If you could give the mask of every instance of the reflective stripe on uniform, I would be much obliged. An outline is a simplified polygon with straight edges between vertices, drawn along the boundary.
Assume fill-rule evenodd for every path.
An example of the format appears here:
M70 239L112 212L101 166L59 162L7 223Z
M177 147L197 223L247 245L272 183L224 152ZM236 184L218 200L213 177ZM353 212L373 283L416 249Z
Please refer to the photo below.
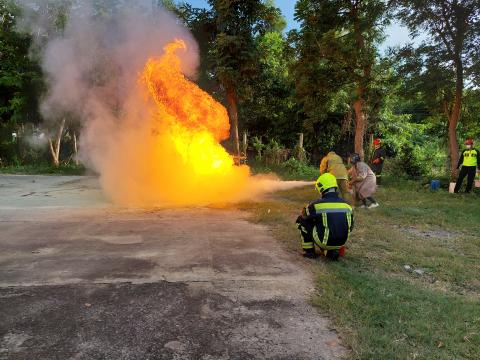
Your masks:
M312 233L314 241L319 247L322 247L322 244L319 238L316 226L313 229L313 235Z
M304 249L310 249L314 248L314 243L312 242L306 242L302 233L303 232L306 234L308 234L307 230L302 226L299 227L301 227L300 232L301 230L300 235L302 247Z
M347 241L349 240L350 236L352 220L352 215L349 213L346 214L348 225L348 230Z
M316 213L345 213L352 212L352 210L351 206L345 203L316 203L318 204L314 204L314 206Z
M314 248L314 243L312 242L304 242L302 237L302 249L310 249Z
M322 220L324 228L324 235L322 243L325 246L327 244L329 236L329 229L328 224L327 213L322 213Z
M344 245L338 246L328 246L326 245L322 247L322 249L329 250L338 250Z

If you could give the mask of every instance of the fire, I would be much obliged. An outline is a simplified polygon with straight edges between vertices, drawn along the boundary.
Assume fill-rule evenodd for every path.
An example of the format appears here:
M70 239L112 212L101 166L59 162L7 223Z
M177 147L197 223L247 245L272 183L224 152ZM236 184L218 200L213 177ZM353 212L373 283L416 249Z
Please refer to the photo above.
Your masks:
M134 166L127 170L126 179L118 180L122 175L118 173L102 180L110 184L116 181L116 187L105 186L110 189L115 188L109 195L118 202L130 205L179 205L204 204L237 200L244 193L250 177L250 172L248 166L234 166L233 157L220 145L220 141L228 139L230 125L226 109L209 95L185 77L181 70L181 61L177 53L186 49L186 43L180 39L166 45L162 57L148 59L139 79L139 86L144 89L144 97L145 106L148 110L148 119L144 120L147 126L138 130L124 131L118 136L119 144L125 144L123 159ZM136 146L131 146L133 135L136 139Z
M229 137L229 125L228 114L224 107L184 76L181 71L181 62L176 54L177 50L186 49L186 44L181 40L177 40L164 46L165 54L158 60L152 58L148 60L141 78L148 88L150 96L154 99L157 109L156 117L158 122L167 124L169 133L184 163L189 164L196 176L222 175L232 170L233 158L218 144Z

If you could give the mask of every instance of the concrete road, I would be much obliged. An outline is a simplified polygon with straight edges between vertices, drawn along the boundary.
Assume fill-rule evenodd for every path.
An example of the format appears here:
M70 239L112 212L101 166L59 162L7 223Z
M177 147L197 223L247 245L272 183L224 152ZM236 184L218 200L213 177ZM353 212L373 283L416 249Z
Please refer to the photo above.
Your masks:
M327 320L319 315L307 302L313 287L312 277L295 257L283 251L271 236L267 228L247 222L242 212L206 208L142 210L116 208L103 198L96 179L88 177L18 176L0 176L0 359L332 359L343 357L346 352Z

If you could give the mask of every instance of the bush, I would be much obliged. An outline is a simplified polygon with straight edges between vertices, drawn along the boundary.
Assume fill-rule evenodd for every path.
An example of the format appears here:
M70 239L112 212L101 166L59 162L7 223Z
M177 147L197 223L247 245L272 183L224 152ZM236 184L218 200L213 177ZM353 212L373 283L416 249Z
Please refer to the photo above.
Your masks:
M252 139L252 145L255 150L255 158L258 162L259 161L262 159L262 152L265 147L265 146L262 142L261 138L254 136Z
M284 180L308 180L312 181L316 179L319 175L319 168L311 166L299 161L292 157L290 159L284 162L279 165L267 166L260 162L254 162L250 164L252 168L253 173L257 174L260 173L268 173L273 172L277 174L278 176Z
M305 149L297 144L294 149L294 153L295 159L304 164L307 162L307 154Z
M267 166L278 166L283 163L287 159L289 151L276 141L272 139L269 143L265 148L263 157L264 161Z
M396 158L387 160L387 164L388 166L386 170L393 175L403 178L410 179L418 179L431 173L431 163L427 163L423 157L418 149L411 146L405 145L400 151L400 152Z
M38 165L20 165L14 166L0 167L0 173L7 174L16 174L39 175L71 175L69 176L78 175L84 175L86 171L85 167L83 165L67 164L69 165L61 164L58 168L52 165L44 164Z
M425 167L426 163L422 161L418 152L413 147L409 146L403 146L400 157L400 162L404 172L409 178L416 179L420 178L428 172Z

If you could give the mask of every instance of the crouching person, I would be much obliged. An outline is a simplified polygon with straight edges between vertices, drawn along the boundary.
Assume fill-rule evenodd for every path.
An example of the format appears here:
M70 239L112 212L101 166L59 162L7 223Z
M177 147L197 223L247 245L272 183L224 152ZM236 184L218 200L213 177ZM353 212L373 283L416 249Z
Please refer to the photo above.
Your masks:
M302 214L297 219L296 223L301 235L303 249L305 252L304 256L310 258L316 258L315 245L319 247L323 255L337 261L341 249L348 239L354 223L352 209L350 205L343 199L339 197L337 190L338 186L335 176L329 173L325 173L319 177L316 183L316 188L321 195L321 198L311 203L303 209Z

